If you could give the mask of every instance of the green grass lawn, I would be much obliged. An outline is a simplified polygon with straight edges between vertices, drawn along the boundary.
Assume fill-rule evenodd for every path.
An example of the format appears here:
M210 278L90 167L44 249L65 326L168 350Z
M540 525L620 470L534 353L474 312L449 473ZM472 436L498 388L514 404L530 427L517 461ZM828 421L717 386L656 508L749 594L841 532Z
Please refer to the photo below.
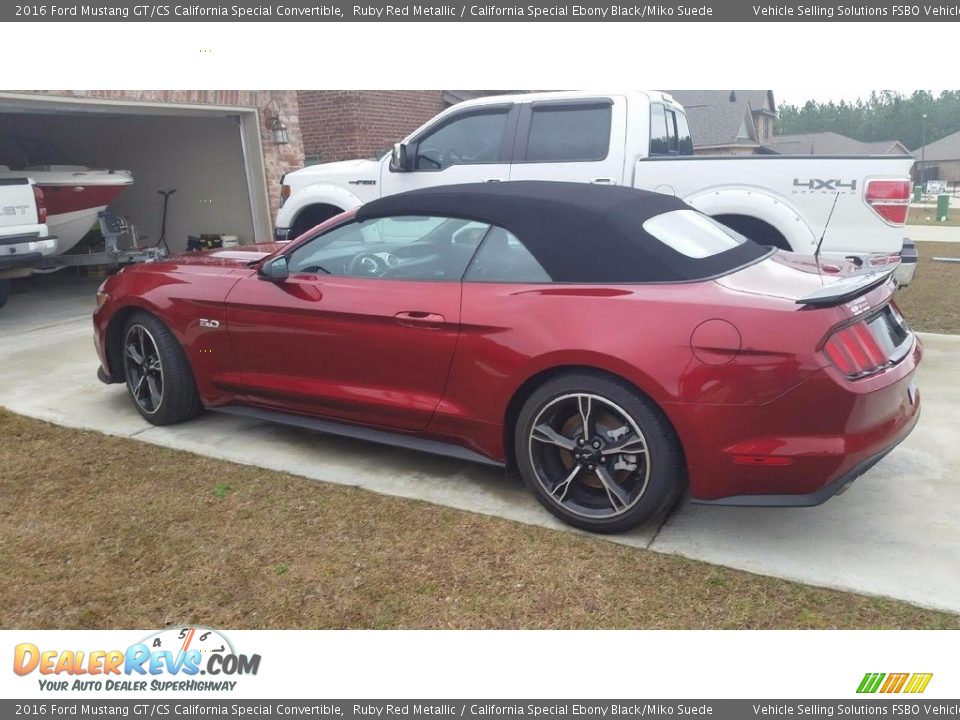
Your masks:
M185 623L234 628L960 628L960 618L896 601L822 589L614 544L603 539L556 531L208 458L125 439L56 426L0 411L0 626L6 628L153 628Z
M960 243L918 242L920 258L915 277L909 286L897 291L895 299L909 324L914 330L939 333L960 334L960 263L933 262L932 257L960 257Z

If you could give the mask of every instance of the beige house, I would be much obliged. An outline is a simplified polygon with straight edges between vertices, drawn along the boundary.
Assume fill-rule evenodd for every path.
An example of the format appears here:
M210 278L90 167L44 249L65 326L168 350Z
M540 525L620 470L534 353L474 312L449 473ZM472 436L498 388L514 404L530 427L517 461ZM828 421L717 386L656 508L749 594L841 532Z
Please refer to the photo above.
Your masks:
M960 181L960 131L913 151L913 155L917 161L914 167L915 176L928 180L937 179L955 183Z
M669 90L670 94L685 108L693 137L695 154L765 154L771 152L768 146L772 139L777 110L772 90Z
M898 140L889 140L870 142L863 142L835 132L818 132L814 133L779 135L774 136L770 144L771 148L780 154L795 155L899 155L907 156L912 153Z

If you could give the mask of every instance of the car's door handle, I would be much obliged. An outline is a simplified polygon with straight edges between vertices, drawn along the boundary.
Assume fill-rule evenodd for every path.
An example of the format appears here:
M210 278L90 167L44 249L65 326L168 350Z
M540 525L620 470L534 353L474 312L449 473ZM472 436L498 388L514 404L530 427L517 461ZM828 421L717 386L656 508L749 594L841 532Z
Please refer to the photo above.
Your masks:
M503 181L499 178L488 178L483 180L483 182L492 183L497 182L501 182Z
M394 317L398 324L406 326L427 329L439 329L445 324L445 317L441 314L418 311L405 311L397 313Z
M615 184L613 179L608 177L601 177L599 178L594 178L590 183L597 184L607 184L611 185Z

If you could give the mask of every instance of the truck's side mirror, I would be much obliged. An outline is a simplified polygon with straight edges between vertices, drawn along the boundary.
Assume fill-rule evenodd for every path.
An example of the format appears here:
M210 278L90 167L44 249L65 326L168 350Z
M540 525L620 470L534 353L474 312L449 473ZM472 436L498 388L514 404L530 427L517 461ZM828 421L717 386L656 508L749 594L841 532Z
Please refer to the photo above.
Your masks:
M259 267L258 274L261 278L272 281L278 281L286 279L289 275L287 260L285 256L280 256L264 263Z
M409 157L407 151L407 144L400 142L394 144L391 155L390 166L390 170L396 172L408 172L411 170Z

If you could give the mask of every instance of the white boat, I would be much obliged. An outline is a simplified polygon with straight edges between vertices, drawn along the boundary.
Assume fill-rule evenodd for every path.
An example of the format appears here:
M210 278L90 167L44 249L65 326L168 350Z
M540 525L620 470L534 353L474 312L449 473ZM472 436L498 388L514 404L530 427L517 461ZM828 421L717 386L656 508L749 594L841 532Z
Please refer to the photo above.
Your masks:
M74 247L80 240L98 221L98 213L103 210L128 186L134 183L130 170L93 169L78 165L31 165L18 170L11 170L7 165L0 165L0 179L30 177L43 192L47 208L47 225L51 234L58 238L57 254L64 254Z

